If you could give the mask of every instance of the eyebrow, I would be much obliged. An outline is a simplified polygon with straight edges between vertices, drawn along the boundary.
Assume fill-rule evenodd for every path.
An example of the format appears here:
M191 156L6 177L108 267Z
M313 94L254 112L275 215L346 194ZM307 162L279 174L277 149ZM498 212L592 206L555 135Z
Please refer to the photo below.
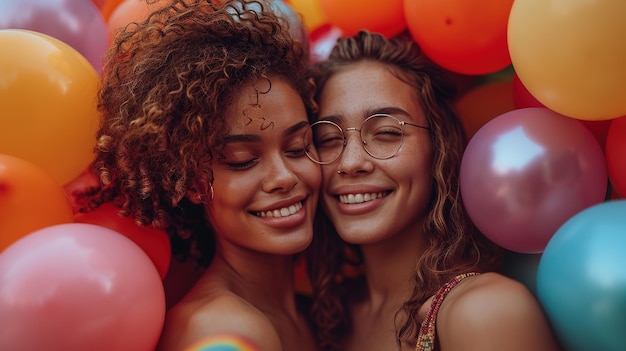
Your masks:
M406 111L398 107L389 106L385 107L373 108L365 110L363 114L363 120L370 116L376 114L386 114L398 117L399 116L403 116L411 120L411 115ZM339 124L344 120L344 117L337 115L329 115L318 119L320 120L324 120L333 122Z
M258 142L262 141L261 136L256 134L236 134L232 135L227 135L224 139L224 144L235 143L247 143ZM306 127L309 125L309 121L301 121L288 128L283 132L283 136L289 136Z

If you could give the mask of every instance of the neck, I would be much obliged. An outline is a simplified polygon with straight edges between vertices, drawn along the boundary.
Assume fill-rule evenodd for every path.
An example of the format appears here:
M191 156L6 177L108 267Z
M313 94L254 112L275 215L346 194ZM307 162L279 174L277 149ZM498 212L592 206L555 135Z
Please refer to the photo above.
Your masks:
M364 270L367 283L368 294L371 306L375 310L390 307L396 310L411 294L415 285L414 279L416 260L424 249L424 236L414 230L409 232L395 235L383 242L361 246L364 257Z
M286 313L293 317L297 316L297 308L295 299L294 278L294 258L289 255L277 255L267 254L251 251L241 251L233 252L225 250L218 250L212 262L205 275L210 281L219 280L226 289L239 296L267 314L280 313Z

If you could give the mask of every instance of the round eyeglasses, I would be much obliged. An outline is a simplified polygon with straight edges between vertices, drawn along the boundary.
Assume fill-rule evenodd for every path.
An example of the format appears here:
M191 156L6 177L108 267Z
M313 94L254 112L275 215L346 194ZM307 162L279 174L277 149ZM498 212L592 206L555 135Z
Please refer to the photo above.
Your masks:
M406 125L431 130L427 127L402 121L390 115L384 114L374 114L365 119L359 129L353 127L344 129L334 122L326 120L317 121L309 126L304 135L305 151L307 156L313 161L322 165L329 164L339 159L347 144L346 131L358 131L365 151L375 159L388 159L397 154L403 143L404 131L402 127Z

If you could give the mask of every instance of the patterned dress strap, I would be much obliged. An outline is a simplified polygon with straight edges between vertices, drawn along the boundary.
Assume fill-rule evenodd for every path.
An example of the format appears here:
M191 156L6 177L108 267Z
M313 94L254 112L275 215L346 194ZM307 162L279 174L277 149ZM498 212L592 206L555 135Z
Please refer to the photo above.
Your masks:
M415 351L435 351L435 329L436 317L440 307L448 293L462 280L467 277L481 274L477 272L471 272L458 275L453 279L442 286L436 293L426 317L421 326L418 337Z

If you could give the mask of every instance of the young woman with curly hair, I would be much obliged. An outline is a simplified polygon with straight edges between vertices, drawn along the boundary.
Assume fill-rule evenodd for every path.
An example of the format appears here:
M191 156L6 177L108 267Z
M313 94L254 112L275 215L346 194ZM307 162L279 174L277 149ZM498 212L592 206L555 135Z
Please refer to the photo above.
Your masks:
M150 15L145 22L132 24L117 34L107 54L99 97L102 120L97 136L95 170L104 187L90 199L93 207L106 200L116 203L124 215L131 216L140 224L166 229L171 237L175 257L191 257L208 266L193 288L168 312L158 350L183 350L211 335L235 334L247 339L261 350L316 350L314 338L294 290L294 255L304 250L312 240L313 222L321 179L320 167L305 155L302 139L316 105L313 100L313 85L307 74L307 44L291 35L284 17L277 16L264 1L179 0L169 3Z
M322 166L322 186L320 201L324 214L320 216L318 230L308 251L308 265L314 291L313 316L317 335L324 350L358 351L413 350L469 351L504 350L556 350L558 346L540 306L528 289L520 283L495 272L499 267L501 250L476 231L463 208L459 188L459 170L466 141L462 127L453 109L454 89L442 70L429 62L408 34L390 39L363 31L354 36L339 39L328 59L316 65L314 75L317 84L318 120L308 132L317 151L308 155Z

